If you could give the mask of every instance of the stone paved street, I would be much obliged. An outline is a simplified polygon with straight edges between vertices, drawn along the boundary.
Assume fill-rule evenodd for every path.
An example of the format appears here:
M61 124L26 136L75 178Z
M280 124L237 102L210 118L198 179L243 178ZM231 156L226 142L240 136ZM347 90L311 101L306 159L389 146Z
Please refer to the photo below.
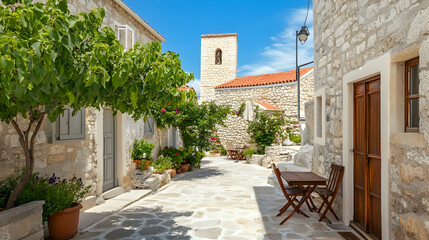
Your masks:
M311 218L306 218L298 214L294 216L282 226L278 225L290 210L280 217L274 217L285 202L284 198L280 192L272 186L267 184L267 178L273 170L242 162L238 163L224 158L204 158L202 168L183 174L176 175L176 180L169 184L165 190L141 199L113 215L105 218L85 229L74 239L231 239L235 240L254 239L343 239L336 231L352 231L347 227L341 224L318 223L317 218L318 214L310 214ZM303 210L308 212L307 207Z

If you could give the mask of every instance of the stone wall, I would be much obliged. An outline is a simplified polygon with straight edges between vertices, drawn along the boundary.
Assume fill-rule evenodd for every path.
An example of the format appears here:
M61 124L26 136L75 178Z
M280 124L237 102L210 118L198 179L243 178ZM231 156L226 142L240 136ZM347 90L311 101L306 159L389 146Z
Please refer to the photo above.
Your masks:
M4 240L27 239L42 240L44 236L42 214L44 201L35 201L16 207L12 209L6 210L0 212L0 239Z
M295 81L294 83L285 84L280 86L271 86L269 85L261 87L243 88L216 89L216 104L230 105L233 111L239 110L241 104L247 101L261 101L281 108L285 110L285 114L292 120L296 120L297 110L297 85ZM229 115L225 122L226 127L218 127L218 135L222 143L231 142L238 145L248 144L250 137L247 131L249 121L244 120L243 118L235 115ZM313 71L311 71L302 77L301 82L301 113L304 117L305 112L304 103L313 99L313 80L314 78Z
M48 139L51 126L49 120L45 119L37 137L34 151L35 157L35 163L34 172L39 172L42 174L52 175L52 172L63 178L70 178L75 175L82 178L85 184L95 186L97 178L96 171L97 160L95 136L95 125L96 115L94 109L90 108L85 110L86 122L85 140L67 141L48 143ZM0 122L0 167L2 171L0 175L0 182L15 175L17 170L20 170L25 167L25 161L23 151L18 139L18 135L12 125ZM19 118L18 124L22 130L27 123L27 120Z
M200 73L201 83L201 96L200 101L206 101L215 100L215 92L214 88L219 85L227 82L235 78L236 78L237 66L237 34L214 34L212 35L205 35L201 36L201 69ZM215 65L215 54L217 49L222 49L222 65Z
M346 73L359 68L372 60L389 52L393 58L392 63L399 68L403 68L403 61L419 56L420 60L420 97L419 101L420 115L420 134L404 133L404 126L399 126L404 117L403 109L389 108L390 122L386 123L390 127L388 131L391 135L388 160L390 184L390 201L382 200L383 204L390 204L388 220L392 219L389 227L390 237L400 239L429 239L429 192L427 188L429 177L428 167L429 117L429 37L429 1L407 0L374 1L362 0L349 1L345 0L318 0L313 3L314 24L315 74L315 91L325 86L326 92L326 127L326 145L315 144L315 155L313 161L313 171L327 176L329 165L333 163L344 164L342 151L343 145L342 114L349 109L343 109L343 77ZM342 192L340 192L335 208L341 212L342 198ZM392 74L392 78L403 79L403 74ZM389 91L390 101L395 101L396 95ZM403 89L390 89L402 93ZM392 111L400 113L393 117ZM403 81L396 86L404 86Z

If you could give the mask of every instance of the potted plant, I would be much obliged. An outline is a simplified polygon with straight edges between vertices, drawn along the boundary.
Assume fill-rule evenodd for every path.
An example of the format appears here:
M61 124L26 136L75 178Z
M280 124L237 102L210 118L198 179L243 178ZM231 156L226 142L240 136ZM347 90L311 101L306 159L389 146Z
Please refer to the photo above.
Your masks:
M153 161L151 165L154 167L155 173L163 173L168 169L173 167L172 162L170 157L161 155L156 161Z
M172 158L172 170L173 168L175 173L180 173L181 171L181 167L183 160L183 159L180 155L180 153L178 157L177 154L175 158Z
M46 221L47 218L49 230L50 239L68 239L73 237L77 233L78 227L80 209L82 208L81 202L83 198L88 192L91 186L84 187L84 185L81 178L74 177L69 180L65 179L61 179L54 174L49 178L43 178L40 182L44 187L45 197L44 195L45 204L43 208L43 216Z
M143 169L144 167L149 165L151 161L153 156L152 151L155 147L153 143L151 143L144 139L135 139L133 146L133 149L131 155L133 159L133 160L136 164L136 167L141 169L140 163L144 160L147 162L142 165ZM145 170L148 168L144 169Z
M16 202L17 206L33 201L39 200L43 200L46 202L43 206L43 222L48 221L50 239L70 239L77 233L79 218L79 210L83 207L80 203L85 195L88 193L91 186L84 187L81 178L74 177L69 180L65 179L61 179L53 174L51 177L47 176L39 177L37 172L31 175L30 179L24 187ZM22 176L16 176L18 177L11 178L2 184L0 184L0 206L3 206L11 191L16 185L21 177Z
M183 163L181 167L181 172L183 172L183 173L188 171L189 169L190 164L188 163Z

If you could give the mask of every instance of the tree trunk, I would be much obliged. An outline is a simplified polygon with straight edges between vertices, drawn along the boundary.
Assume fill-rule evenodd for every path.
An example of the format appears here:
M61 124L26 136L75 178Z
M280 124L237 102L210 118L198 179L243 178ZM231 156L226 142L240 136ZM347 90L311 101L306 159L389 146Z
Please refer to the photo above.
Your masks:
M32 119L32 116L30 116L30 121L27 130L23 131L20 129L16 121L11 122L19 136L19 141L23 149L25 158L26 164L25 170L22 176L19 180L16 186L13 191L12 191L7 203L6 208L7 209L14 207L16 199L25 186L28 182L33 172L34 166L34 145L36 137L41 126L44 118L45 114L43 114L36 119ZM37 122L36 127L31 136L29 139L29 134L32 127L35 122Z

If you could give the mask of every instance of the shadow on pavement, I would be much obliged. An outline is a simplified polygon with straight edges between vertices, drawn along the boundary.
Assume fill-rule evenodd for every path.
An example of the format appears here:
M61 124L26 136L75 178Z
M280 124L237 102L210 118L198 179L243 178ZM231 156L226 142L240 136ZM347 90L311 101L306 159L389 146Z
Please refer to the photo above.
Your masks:
M188 181L196 179L206 179L211 177L223 175L224 173L225 172L220 169L215 167L209 167L203 166L212 162L208 160L203 160L201 163L202 168L194 168L192 171L184 173L178 174L174 180L175 181Z
M194 212L188 212L164 211L161 207L152 208L136 207L135 208L122 211L106 218L87 229L83 232L78 233L74 238L75 240L80 239L105 239L109 240L124 239L149 239L153 240L162 239L180 239L187 240L192 238L186 233L191 229L187 227L177 225L174 219L178 217L191 216Z

